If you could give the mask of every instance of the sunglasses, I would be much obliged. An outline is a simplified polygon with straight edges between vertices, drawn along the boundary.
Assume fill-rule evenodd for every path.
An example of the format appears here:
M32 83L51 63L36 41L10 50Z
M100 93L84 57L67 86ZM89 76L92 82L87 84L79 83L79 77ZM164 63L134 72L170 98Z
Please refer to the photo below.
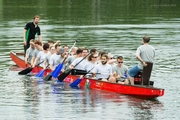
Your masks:
M117 62L120 63L124 63L122 62Z
M92 56L94 57L91 58L98 58L96 57Z

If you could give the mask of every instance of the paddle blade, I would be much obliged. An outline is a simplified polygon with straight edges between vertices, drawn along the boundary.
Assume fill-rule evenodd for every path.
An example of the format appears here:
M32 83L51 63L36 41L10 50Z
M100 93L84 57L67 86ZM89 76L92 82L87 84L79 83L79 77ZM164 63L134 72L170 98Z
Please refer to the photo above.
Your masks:
M50 81L52 77L51 73L50 75L49 73L44 79L44 81Z
M30 72L31 72L33 68L32 67L28 67L30 68L27 68L17 73L20 75L25 75Z
M81 81L82 79L79 78L77 79L72 83L70 85L71 87L75 87L78 86L78 85Z
M52 76L55 78L57 78L63 67L63 63L61 64L59 64L57 68L53 71Z
M59 75L58 78L58 79L61 83L71 72L71 69L69 69Z
M38 77L43 77L45 71L43 70L42 70L35 76Z

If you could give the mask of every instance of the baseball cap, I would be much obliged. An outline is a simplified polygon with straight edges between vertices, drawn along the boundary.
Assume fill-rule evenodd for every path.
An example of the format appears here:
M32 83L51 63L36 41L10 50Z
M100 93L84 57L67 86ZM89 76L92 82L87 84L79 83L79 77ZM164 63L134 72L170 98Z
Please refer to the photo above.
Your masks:
M60 54L64 53L64 48L60 48L59 53Z

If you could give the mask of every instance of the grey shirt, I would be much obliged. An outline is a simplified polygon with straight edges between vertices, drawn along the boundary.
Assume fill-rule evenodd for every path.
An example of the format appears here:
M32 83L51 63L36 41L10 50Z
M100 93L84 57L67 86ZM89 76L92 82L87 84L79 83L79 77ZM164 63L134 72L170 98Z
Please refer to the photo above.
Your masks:
M56 62L57 64L61 64L65 58L60 55ZM63 68L62 68L64 71L65 67L64 62L63 64Z
M124 73L127 73L128 71L128 67L126 65L118 66L117 64L115 65L114 65L112 69L114 69L111 71L116 72L117 75L121 75L119 76L121 77L124 77ZM124 79L122 79L122 80L123 80ZM121 78L120 78L120 79L121 79Z
M32 56L36 58L37 56L40 51L41 50L35 49L32 55Z
M69 56L66 61L67 61L67 66L69 66L76 58L76 56Z
M44 61L46 61L47 64L49 64L51 55L50 53L48 56L47 55Z
M142 45L138 47L136 51L136 54L139 54L143 61L148 62L149 62L153 63L154 61L155 53L155 49L150 45ZM143 66L141 62L138 63L138 68L143 69Z
M33 54L34 50L35 52L35 48L29 47L26 52L26 55L28 59L28 62L32 62L31 61Z

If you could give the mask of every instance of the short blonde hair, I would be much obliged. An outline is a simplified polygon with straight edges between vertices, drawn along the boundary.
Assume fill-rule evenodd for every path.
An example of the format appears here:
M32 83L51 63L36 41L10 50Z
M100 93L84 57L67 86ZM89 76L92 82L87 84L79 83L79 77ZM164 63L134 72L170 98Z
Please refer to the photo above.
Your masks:
M40 16L39 15L35 15L33 19L38 18L40 19Z

